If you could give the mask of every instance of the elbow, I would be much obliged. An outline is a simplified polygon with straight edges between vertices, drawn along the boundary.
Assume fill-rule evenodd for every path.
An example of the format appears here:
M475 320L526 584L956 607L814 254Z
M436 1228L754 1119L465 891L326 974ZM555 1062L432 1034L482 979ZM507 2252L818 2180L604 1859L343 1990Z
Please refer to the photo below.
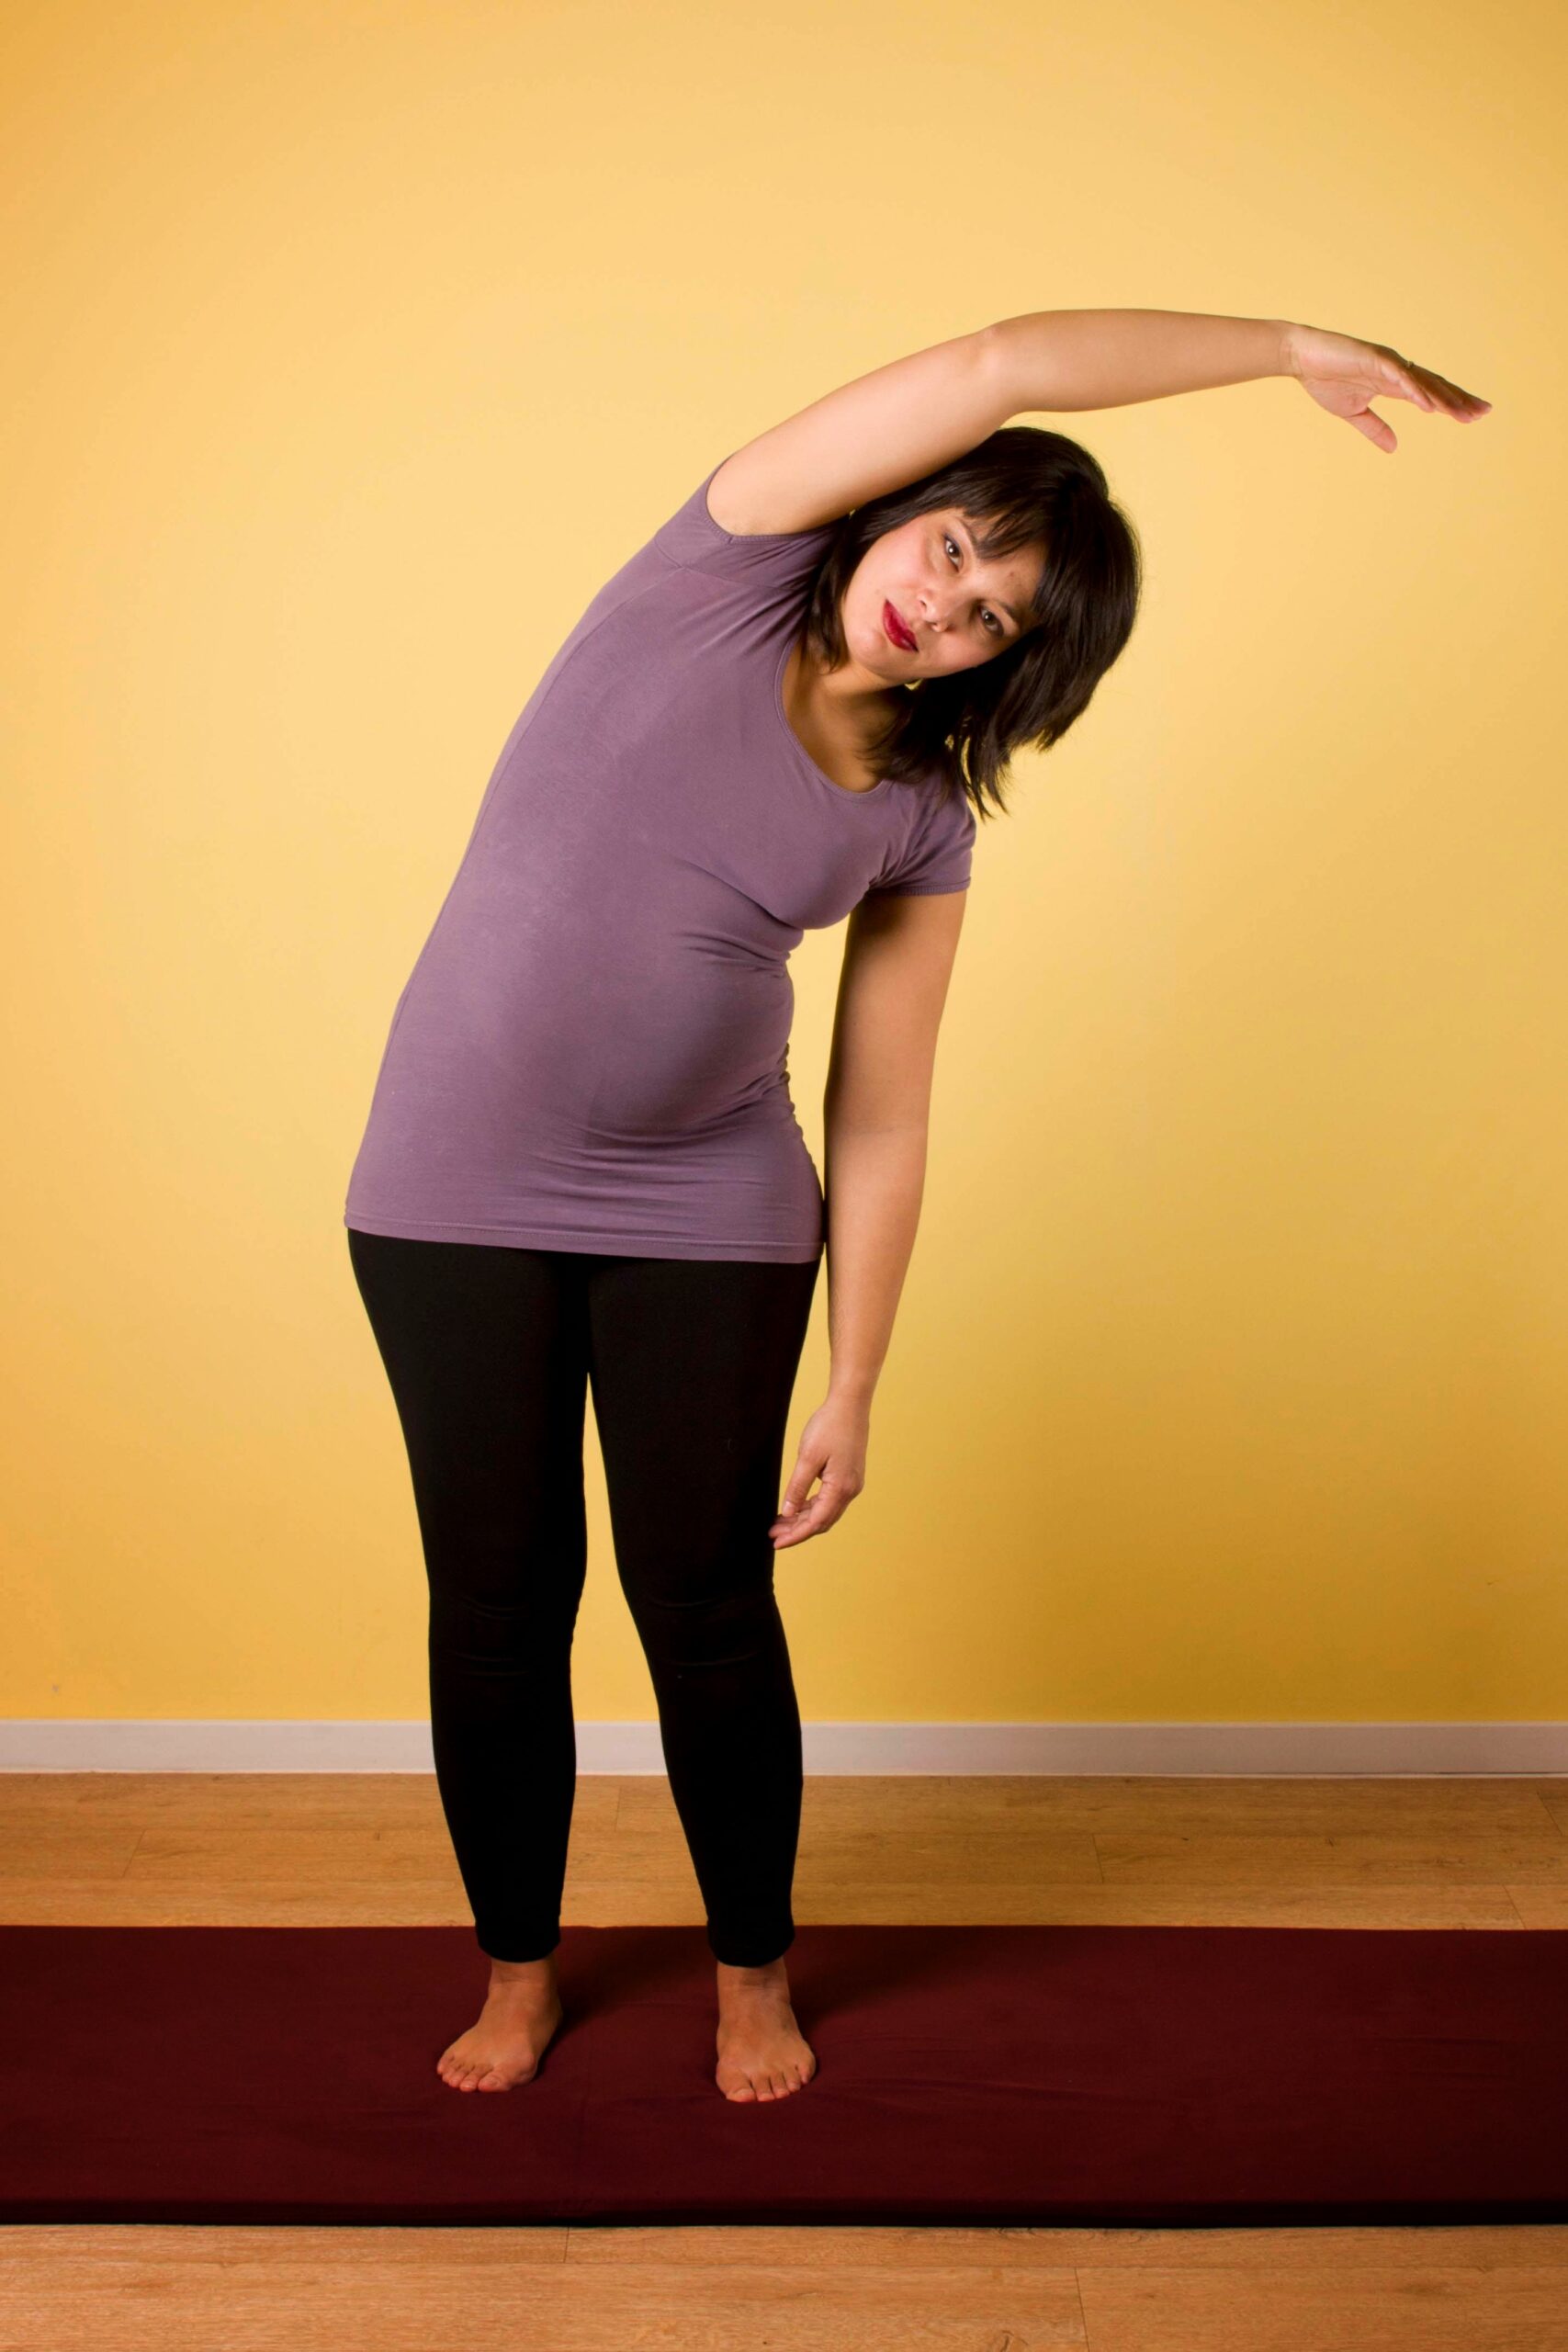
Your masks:
M992 322L977 331L974 337L976 368L985 386L987 403L1000 424L1017 413L1021 404L1016 377L1016 345L1007 320Z
M919 1091L836 1084L830 1075L824 1098L824 1129L829 1140L853 1136L902 1137L923 1150L928 1140L930 1119L930 1088Z

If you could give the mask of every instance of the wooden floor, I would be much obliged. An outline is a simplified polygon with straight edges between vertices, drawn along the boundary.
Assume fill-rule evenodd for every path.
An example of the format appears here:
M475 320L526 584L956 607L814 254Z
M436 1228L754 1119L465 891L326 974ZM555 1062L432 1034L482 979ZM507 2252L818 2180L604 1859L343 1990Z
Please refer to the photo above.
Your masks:
M1568 2227L1204 2231L681 2228L319 2228L13 2225L0 2228L0 2352L1568 2352ZM994 1921L1540 1929L1568 1928L1568 1779L814 1779L807 1781L795 1905L797 1922ZM468 1924L433 1779L428 1776L0 1775L0 1917L12 1923ZM578 1785L566 1923L695 1922L703 1911L665 1781L585 1776ZM475 2014L486 1967L476 1948Z

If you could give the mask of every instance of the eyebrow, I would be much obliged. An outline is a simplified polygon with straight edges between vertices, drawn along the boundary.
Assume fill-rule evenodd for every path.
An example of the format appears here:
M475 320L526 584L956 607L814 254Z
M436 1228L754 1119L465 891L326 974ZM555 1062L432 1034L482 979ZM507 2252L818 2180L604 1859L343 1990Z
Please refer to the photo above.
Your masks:
M999 597L993 596L986 600L1007 613L1016 628L1021 631L1023 624L1021 616L1013 606ZM958 524L969 544L971 554L978 560L979 551L976 543L974 535L965 520L959 515Z

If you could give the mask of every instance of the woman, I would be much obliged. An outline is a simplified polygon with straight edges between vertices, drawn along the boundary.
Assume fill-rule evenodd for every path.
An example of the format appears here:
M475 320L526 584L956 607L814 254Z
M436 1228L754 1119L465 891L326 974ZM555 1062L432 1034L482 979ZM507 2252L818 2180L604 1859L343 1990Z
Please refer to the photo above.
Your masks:
M802 1792L800 1717L773 1583L774 1552L827 1532L863 1486L871 1404L919 1222L934 1048L964 910L976 816L998 808L1010 753L1061 739L1129 638L1139 592L1138 544L1091 455L1062 435L1005 422L1020 410L1076 411L1284 373L1386 452L1395 436L1368 405L1379 394L1465 420L1487 406L1386 347L1281 322L1125 311L1024 314L902 358L834 391L724 459L599 593L552 660L502 752L457 873L396 1009L344 1210L352 1262L406 1436L429 1586L432 1730L440 1795L491 1976L481 2016L437 2061L450 2086L499 2091L529 2081L562 2016L554 1967L576 1768L569 1657L586 1563L581 1434L592 1387L620 1577L651 1671L670 1782L704 1897L717 1979L716 2086L734 2101L787 2097L816 2071L791 2007L785 1961ZM826 1103L824 1193L788 1091L789 955L805 932L849 918ZM822 1254L829 1260L831 1374L775 1515L787 1416Z

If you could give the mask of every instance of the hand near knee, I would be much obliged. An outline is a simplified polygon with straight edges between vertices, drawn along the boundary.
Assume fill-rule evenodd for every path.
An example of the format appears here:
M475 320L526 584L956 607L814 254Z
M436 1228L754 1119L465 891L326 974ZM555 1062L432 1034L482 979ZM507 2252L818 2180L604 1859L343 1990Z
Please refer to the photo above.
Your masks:
M780 1512L770 1530L776 1550L821 1533L833 1525L863 1487L869 1431L869 1408L830 1396L807 1420L801 1436L795 1466L785 1491ZM821 1480L816 1495L810 1493L814 1479Z

